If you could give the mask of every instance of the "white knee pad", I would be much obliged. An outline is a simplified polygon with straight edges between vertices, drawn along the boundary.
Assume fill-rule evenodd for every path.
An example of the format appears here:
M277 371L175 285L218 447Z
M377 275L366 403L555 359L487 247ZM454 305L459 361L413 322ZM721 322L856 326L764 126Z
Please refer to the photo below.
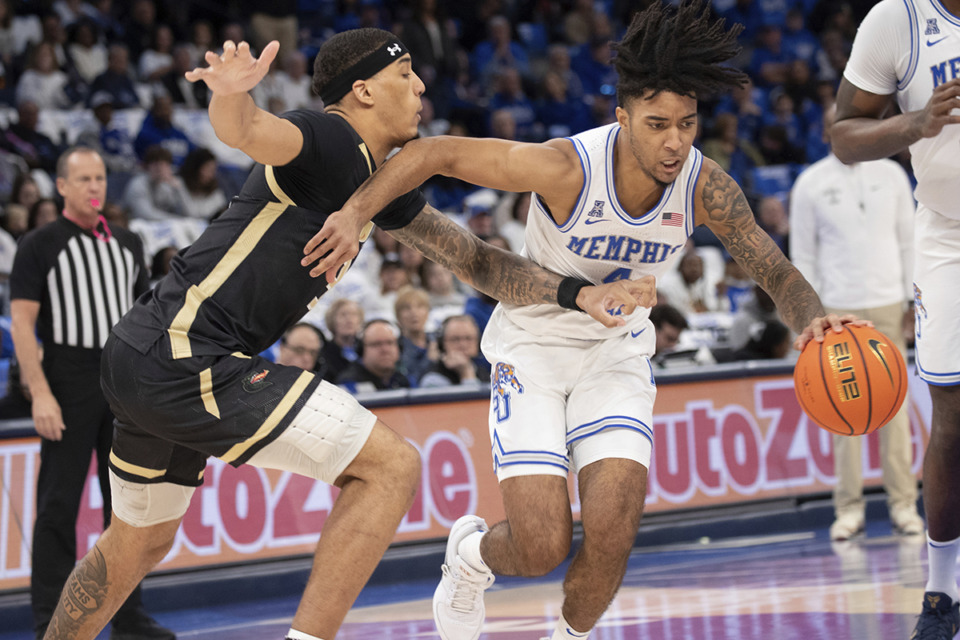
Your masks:
M185 486L168 483L138 483L126 481L110 470L109 474L112 499L112 508L117 517L130 526L141 528L183 518L196 487Z
M288 427L272 442L249 458L249 464L259 467L289 471L332 484L362 449L376 421L375 415L360 405L352 395L326 381L323 380Z

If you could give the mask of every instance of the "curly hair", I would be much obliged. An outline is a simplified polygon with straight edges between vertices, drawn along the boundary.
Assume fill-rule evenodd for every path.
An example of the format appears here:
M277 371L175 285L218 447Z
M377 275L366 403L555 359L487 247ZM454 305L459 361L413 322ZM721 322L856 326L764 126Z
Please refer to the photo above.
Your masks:
M677 10L655 1L646 9L636 14L621 41L612 45L616 55L612 63L618 72L617 99L620 106L635 98L645 97L650 100L664 90L695 98L705 94L716 93L743 84L747 77L743 71L722 64L740 53L737 37L744 27L737 23L729 30L725 30L725 19L712 19L708 3L703 0L692 0L681 4Z
M313 93L319 96L327 84L341 73L380 47L389 40L397 38L392 33L378 28L360 28L339 33L334 35L321 45L314 62L314 67L311 85Z

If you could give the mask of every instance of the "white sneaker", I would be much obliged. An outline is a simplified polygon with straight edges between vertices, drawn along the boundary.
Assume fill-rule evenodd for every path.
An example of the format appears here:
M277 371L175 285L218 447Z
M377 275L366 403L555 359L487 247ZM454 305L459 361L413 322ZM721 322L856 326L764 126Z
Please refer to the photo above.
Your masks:
M920 517L915 508L907 508L892 511L891 515L891 519L895 532L901 535L910 536L924 534L925 527L923 521Z
M448 538L445 555L445 562L442 568L442 578L435 592L433 600L433 609L435 624L440 636L444 640L478 640L485 618L485 611L483 593L496 580L490 571L478 571L469 566L458 554L459 543L467 536L475 532L488 530L484 520L476 516L463 516L454 523Z
M846 513L839 516L830 527L829 536L832 541L839 541L848 540L863 533L865 528L865 520L863 515Z

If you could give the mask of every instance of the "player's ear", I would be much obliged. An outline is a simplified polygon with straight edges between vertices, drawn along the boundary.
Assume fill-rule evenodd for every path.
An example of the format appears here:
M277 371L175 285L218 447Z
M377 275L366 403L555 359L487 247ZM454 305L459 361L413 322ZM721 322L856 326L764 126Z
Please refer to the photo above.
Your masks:
M366 106L372 106L374 102L374 96L372 92L373 87L370 81L371 79L363 80L356 80L352 87L352 92L355 98L362 104Z

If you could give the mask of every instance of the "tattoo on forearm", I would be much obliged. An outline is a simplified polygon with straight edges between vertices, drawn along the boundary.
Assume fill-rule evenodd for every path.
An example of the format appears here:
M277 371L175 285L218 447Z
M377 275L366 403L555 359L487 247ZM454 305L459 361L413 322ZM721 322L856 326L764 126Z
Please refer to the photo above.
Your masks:
M723 242L729 252L773 298L782 317L793 330L799 332L805 328L813 318L824 315L824 310L816 293L800 273L786 258L769 236L756 223L752 212L741 189L722 169L714 169L703 187L702 200L710 222L710 227Z
M108 580L106 562L99 548L95 546L91 553L87 555L71 574L66 584L58 606L54 613L49 626L52 638L73 638L87 621L90 615L98 610L104 604L110 584Z
M463 281L500 301L516 304L556 304L556 294L561 277L516 254L488 245L441 213L428 206L408 226L390 232L395 238L420 252L426 257L448 268Z

